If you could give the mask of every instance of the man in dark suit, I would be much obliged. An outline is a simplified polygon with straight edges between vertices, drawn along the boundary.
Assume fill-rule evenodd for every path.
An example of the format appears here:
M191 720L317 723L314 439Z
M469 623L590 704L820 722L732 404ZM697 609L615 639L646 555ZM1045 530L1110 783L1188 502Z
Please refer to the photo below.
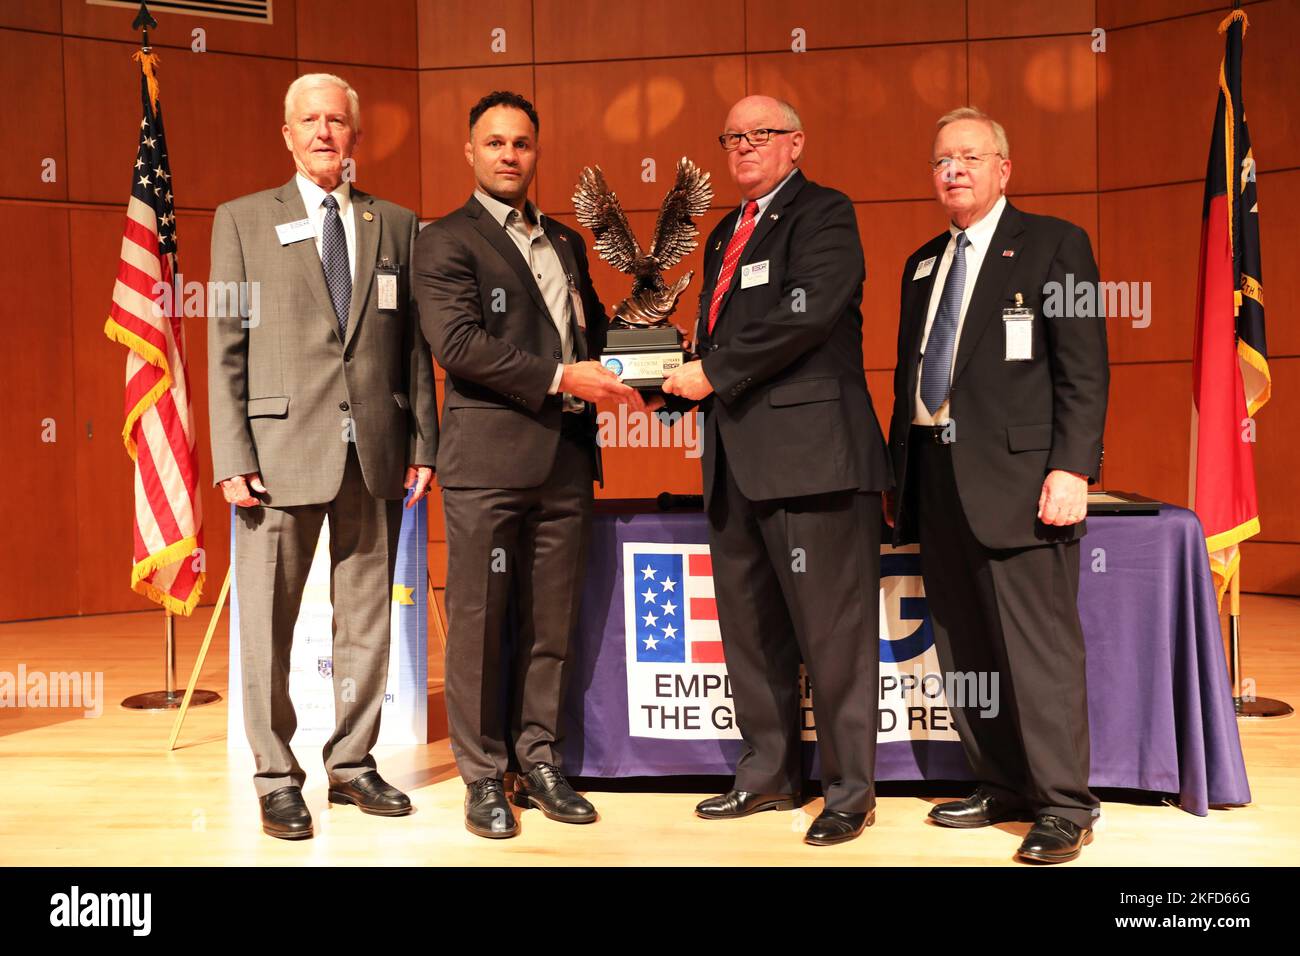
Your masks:
M438 445L432 364L410 297L409 266L418 220L414 212L354 189L343 174L361 132L359 99L347 82L332 74L307 74L293 81L286 95L282 135L298 171L281 187L232 200L217 207L212 231L210 280L221 299L208 325L209 385L213 471L227 502L237 505L235 539L245 726L254 756L264 833L284 840L312 837L314 824L300 789L306 776L289 746L297 725L289 690L289 659L297 616L322 524L329 518L336 730L324 748L330 803L356 805L365 813L394 816L411 812L410 799L380 777L371 751L377 741L389 662L391 595L405 489L411 489L408 508L425 495ZM258 291L259 313L242 317L237 299L250 288Z
M904 265L890 445L899 485L890 515L895 545L919 541L924 583L940 660L947 675L997 675L996 707L950 699L962 741L980 786L969 799L936 805L929 819L949 827L978 827L1015 819L1035 820L1017 854L1023 859L1053 863L1073 859L1090 840L1099 805L1088 786L1089 747L1084 648L1076 603L1088 481L1099 474L1108 382L1105 324L1099 309L1056 309L1050 283L1096 286L1099 276L1085 231L1063 220L1020 212L1003 195L1012 168L1004 130L984 113L966 107L941 117L932 155L935 191L951 225L915 252Z
M826 806L804 837L819 846L852 839L874 820L874 762L878 704L879 493L890 485L890 465L864 380L860 306L865 269L853 206L844 194L808 181L796 167L805 143L799 117L790 105L766 96L749 96L731 108L721 140L743 204L720 222L707 240L700 314L696 331L698 362L688 362L664 381L670 412L702 400L705 419L702 464L719 621L739 729L745 742L732 791L698 804L699 816L718 819L798 806L802 780L798 680L801 656L811 682Z
M639 396L596 360L604 343L607 318L590 279L583 239L577 232L543 215L526 197L538 154L538 118L530 102L515 93L493 92L472 107L465 154L478 186L466 205L424 229L416 241L414 278L424 332L447 375L436 473L443 492L449 562L446 594L449 620L445 686L452 750L466 785L466 827L485 838L513 837L519 829L505 796L503 780L513 752L518 768L514 800L520 807L537 806L550 818L573 824L595 821L595 807L575 792L559 771L560 715L571 635L577 618L593 482L601 477L593 402L613 398L644 408ZM519 623L509 702L503 693L502 636L512 589Z

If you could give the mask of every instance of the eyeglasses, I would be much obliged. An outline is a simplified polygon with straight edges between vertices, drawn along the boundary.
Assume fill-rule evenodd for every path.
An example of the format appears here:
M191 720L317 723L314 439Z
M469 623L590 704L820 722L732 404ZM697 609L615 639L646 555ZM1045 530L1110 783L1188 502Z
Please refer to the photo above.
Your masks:
M781 129L759 128L739 133L725 133L719 136L718 140L725 151L732 151L738 148L742 137L753 147L765 145L773 135L790 133L794 130Z
M988 156L1001 156L997 151L982 153L967 153L950 156L944 156L928 163L934 172L949 172L958 164L967 169L976 169L982 166Z

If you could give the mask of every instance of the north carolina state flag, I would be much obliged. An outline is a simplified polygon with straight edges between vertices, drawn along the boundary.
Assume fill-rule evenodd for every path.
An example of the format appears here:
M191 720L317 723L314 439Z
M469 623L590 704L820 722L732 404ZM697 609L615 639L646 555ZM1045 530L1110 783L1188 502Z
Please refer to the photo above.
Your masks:
M1203 525L1220 602L1239 566L1238 543L1260 531L1253 464L1254 415L1268 400L1271 389L1266 347L1254 161L1244 112L1241 77L1243 39L1249 22L1244 12L1236 9L1218 27L1226 36L1225 54L1220 66L1218 100L1208 164L1204 202L1193 369L1192 447L1189 497Z

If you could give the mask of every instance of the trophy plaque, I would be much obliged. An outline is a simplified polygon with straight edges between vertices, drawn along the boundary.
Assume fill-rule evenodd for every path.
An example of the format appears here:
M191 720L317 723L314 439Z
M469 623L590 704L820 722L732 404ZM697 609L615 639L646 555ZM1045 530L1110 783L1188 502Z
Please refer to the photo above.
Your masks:
M596 253L617 270L634 277L632 292L617 308L609 328L601 362L629 386L645 392L660 391L665 375L685 362L682 332L668 321L694 274L690 270L670 287L662 275L696 248L698 231L693 220L707 210L712 197L709 175L684 156L677 165L675 182L660 207L649 252L643 252L632 231L615 193L609 188L599 167L583 169L573 200L579 223L594 232Z

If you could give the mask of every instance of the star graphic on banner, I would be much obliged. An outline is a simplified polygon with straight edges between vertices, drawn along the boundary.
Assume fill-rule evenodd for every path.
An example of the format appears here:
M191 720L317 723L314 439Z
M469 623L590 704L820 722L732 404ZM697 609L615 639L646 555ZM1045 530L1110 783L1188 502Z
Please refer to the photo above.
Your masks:
M408 587L398 584L394 584L392 588L392 595L391 600L400 605L414 605L413 597L414 587Z
M657 596L652 589L648 588L646 592L643 592L642 596L645 602L649 603L654 601Z
M661 609L664 615L671 615L675 614L676 606L673 602L669 601L661 606Z
M673 625L668 625L663 630L663 635L665 639L671 639L675 637L677 633L677 629Z
M644 618L644 625L648 627L656 625L657 621L657 617L653 613L647 612Z
M142 157L138 157L135 164L135 168L139 169L145 165Z
M143 141L150 149L154 149L156 145L156 140L150 137L146 137Z
M643 576L643 580L653 580L656 570L652 567L647 565L646 567L642 569Z
M139 185L142 186L147 187L151 184L147 175L140 176Z
M666 579L661 583L665 591L673 591L675 588L675 584L676 582L671 579Z
M657 648L657 640L650 636L645 639L644 643L645 649L650 650Z

